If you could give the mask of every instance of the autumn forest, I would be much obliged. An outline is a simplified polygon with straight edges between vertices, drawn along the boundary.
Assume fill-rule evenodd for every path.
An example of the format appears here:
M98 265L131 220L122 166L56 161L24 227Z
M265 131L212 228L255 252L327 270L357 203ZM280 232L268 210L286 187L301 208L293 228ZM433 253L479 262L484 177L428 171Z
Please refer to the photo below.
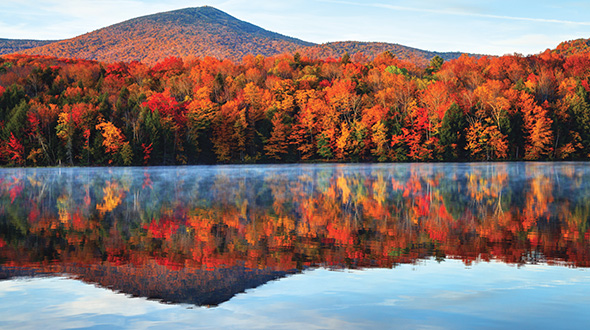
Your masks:
M168 58L151 66L138 62L103 63L94 61L23 55L6 55L0 58L0 164L7 166L161 165L231 163L456 161L523 160L587 160L590 155L590 54L563 55L547 51L535 56L470 57L466 55L447 61L435 56L429 63L402 61L387 51L371 59L361 54L324 59L311 59L298 53L268 57L248 55L240 62L210 58Z

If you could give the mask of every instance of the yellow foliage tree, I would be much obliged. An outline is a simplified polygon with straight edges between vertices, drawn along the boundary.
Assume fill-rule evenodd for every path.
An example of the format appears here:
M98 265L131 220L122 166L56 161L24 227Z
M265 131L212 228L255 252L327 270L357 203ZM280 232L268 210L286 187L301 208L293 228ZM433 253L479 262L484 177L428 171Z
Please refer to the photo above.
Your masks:
M96 125L96 129L100 131L104 139L102 144L105 148L106 152L111 154L113 156L117 154L121 151L121 155L123 159L123 163L126 165L130 164L132 160L132 151L129 145L129 142L124 141L125 138L120 129L116 127L113 123L109 122L101 122L100 124ZM112 159L108 161L112 164Z

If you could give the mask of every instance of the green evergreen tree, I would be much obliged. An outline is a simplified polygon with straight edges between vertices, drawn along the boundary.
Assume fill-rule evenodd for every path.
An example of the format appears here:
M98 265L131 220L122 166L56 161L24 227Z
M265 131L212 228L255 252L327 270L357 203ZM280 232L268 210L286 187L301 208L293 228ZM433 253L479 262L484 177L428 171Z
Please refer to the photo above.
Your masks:
M454 102L446 112L443 118L440 133L440 145L444 148L443 155L443 159L448 161L462 159L465 143L465 128L467 123L463 112L457 104Z
M14 85L9 86L0 97L0 122L6 121L9 114L18 104L25 99L26 95L22 86L16 84L12 84Z
M444 59L436 54L431 60L427 68L426 67L425 73L430 76L439 71L444 63Z

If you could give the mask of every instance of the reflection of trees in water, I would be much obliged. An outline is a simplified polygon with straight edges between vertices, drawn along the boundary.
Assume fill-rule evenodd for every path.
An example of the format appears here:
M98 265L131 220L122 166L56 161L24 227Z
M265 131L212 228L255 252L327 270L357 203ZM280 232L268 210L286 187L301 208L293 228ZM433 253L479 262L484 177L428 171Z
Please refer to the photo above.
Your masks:
M114 265L130 264L140 266L151 260L167 267L210 269L239 265L255 269L293 270L316 265L355 267L387 267L425 257L461 258L468 262L493 258L512 263L539 262L565 262L579 266L590 266L588 219L590 215L590 196L582 167L560 165L518 164L432 164L353 166L206 167L130 169L51 169L7 171L2 180L0 195L0 250L4 259L11 263L50 262Z

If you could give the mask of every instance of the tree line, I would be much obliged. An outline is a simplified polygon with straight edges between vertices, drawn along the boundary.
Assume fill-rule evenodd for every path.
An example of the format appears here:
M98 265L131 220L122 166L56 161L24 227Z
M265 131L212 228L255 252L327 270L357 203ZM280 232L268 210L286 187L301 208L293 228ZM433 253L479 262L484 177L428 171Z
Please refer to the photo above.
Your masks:
M102 165L163 165L212 163L335 162L459 161L522 160L587 160L590 153L590 110L589 101L590 55L585 53L566 56L547 51L535 56L470 57L466 55L446 62L437 56L425 65L400 60L387 51L370 60L361 54L324 59L311 59L296 53L271 57L247 56L240 62L210 58L183 59L171 57L150 66L137 62L103 63L94 61L8 54L0 58L0 164L9 166Z

